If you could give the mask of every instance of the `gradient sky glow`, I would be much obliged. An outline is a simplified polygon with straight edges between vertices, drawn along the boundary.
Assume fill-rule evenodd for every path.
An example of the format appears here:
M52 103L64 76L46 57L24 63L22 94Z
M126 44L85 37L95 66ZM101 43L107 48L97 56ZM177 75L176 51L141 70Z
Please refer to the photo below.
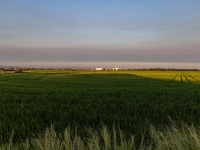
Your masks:
M48 62L52 64L55 62L66 62L70 66L69 62L152 62L184 63L200 63L200 0L94 0L17 0L1 0L0 5L0 65L13 64L14 65L18 63L25 66L29 63L44 62Z

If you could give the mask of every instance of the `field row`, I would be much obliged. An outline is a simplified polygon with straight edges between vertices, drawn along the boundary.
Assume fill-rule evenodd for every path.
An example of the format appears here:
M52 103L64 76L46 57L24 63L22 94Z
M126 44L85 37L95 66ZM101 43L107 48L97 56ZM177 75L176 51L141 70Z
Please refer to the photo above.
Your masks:
M180 72L182 73L177 73L173 78L171 81L175 80L179 80L182 82L180 83L187 82L189 83L194 82L200 82L200 80L186 73L184 73Z

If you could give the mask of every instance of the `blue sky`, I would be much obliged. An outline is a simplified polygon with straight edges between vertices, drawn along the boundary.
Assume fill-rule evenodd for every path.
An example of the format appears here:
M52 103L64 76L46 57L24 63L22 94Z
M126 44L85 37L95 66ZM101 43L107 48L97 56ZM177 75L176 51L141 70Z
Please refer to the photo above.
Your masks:
M0 64L12 63L20 62L25 64L28 62L61 62L149 62L192 63L200 63L200 41L200 1L196 0L104 0L21 0L1 0L0 9Z

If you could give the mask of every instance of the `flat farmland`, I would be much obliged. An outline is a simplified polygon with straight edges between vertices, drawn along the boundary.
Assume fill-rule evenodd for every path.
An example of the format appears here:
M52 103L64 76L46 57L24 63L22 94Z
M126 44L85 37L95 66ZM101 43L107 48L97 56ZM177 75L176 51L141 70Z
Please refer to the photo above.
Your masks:
M169 117L179 123L183 122L189 124L193 123L195 127L200 125L200 72L194 72L190 71L186 72L166 71L87 71L37 70L32 72L8 74L0 74L0 137L1 142L7 142L13 129L15 133L12 140L20 142L24 141L27 137L31 138L39 134L43 134L46 128L53 125L56 131L62 133L68 125L73 129L77 128L77 134L83 137L87 136L85 128L91 127L95 130L100 128L102 124L112 129L113 124L119 125L126 135L133 134L136 136L136 140L141 138L147 127L147 121L153 125L158 129L162 130L165 125L170 125Z

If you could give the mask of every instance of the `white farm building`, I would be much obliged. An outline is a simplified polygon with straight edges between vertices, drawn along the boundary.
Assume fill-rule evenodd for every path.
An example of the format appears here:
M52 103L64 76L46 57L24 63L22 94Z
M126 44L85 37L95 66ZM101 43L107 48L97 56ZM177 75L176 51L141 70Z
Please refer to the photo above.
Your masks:
M105 69L101 67L102 68L95 68L94 70L98 71L103 70Z
M114 67L116 68L111 68L114 70L112 71L117 71L121 68Z

